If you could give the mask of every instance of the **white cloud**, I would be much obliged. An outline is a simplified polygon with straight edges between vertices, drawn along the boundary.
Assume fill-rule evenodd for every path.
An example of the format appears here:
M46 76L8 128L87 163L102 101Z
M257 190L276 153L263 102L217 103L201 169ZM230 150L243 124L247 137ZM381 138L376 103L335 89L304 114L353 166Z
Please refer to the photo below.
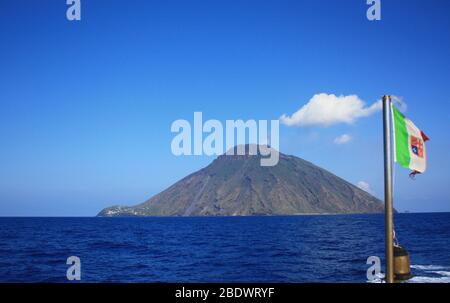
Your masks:
M337 96L333 94L320 93L313 96L308 103L304 105L296 112L289 116L284 114L280 117L281 123L282 123L288 126L310 126L315 125L326 126L341 123L351 124L360 118L369 116L382 109L382 105L381 101L377 101L367 108L365 102L355 95L343 96Z
M370 194L374 195L375 192L373 191L368 183L364 181L360 181L357 183L357 187L358 187L363 190Z
M351 136L347 134L342 134L344 135L341 135L335 138L334 141L335 144L343 144L347 143L352 140L352 137Z

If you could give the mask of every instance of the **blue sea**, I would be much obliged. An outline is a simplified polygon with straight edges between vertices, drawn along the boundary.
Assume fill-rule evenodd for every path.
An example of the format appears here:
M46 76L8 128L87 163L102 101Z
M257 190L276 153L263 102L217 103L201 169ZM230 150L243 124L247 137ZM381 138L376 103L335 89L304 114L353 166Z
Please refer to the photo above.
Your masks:
M384 215L324 215L317 216L237 217L177 217L117 218L0 218L0 282L67 282L66 273L68 266L65 262L69 256L78 256L81 261L81 282L361 282L366 283L367 260L368 256L380 256L384 265ZM413 275L412 282L450 282L450 213L425 213L421 214L395 214L396 233L401 244L410 251Z

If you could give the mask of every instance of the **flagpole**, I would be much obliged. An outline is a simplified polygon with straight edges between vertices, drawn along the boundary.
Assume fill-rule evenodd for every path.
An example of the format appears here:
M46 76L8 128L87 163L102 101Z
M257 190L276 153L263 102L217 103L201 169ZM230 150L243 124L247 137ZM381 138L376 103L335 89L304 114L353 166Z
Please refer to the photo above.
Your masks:
M392 187L392 171L391 138L390 108L391 102L391 97L386 94L383 98L383 119L384 141L384 166L385 210L385 247L386 269L386 283L394 283L394 267L393 244L393 210Z

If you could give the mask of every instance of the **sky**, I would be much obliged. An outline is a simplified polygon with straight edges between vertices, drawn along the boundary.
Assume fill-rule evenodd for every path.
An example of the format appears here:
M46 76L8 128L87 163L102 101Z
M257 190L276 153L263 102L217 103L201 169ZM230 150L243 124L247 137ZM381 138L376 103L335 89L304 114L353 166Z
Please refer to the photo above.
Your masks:
M209 164L215 156L173 156L170 144L175 135L169 129L176 119L193 120L194 111L202 111L204 120L275 119L289 117L321 96L327 100L353 98L359 102L349 121L332 119L328 122L280 123L280 151L312 162L355 184L365 188L379 198L383 198L383 156L381 111L369 108L385 94L399 96L408 105L405 114L432 139L427 143L428 165L427 172L411 180L406 169L395 166L394 205L397 210L418 212L450 211L449 117L450 47L450 0L381 0L381 21L368 21L366 14L368 7L365 0L258 1L254 0L165 1L81 0L81 21L67 21L65 0L28 1L18 0L1 0L0 6L0 216L94 216L104 207L119 204L132 205L141 203L185 176Z

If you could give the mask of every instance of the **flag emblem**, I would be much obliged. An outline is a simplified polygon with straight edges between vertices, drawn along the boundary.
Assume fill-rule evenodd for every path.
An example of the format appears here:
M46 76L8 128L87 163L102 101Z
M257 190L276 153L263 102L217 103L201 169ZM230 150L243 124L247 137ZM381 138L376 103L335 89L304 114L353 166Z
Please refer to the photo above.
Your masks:
M411 145L411 149L413 153L417 156L421 158L423 158L423 140L419 138L414 136L410 136Z

